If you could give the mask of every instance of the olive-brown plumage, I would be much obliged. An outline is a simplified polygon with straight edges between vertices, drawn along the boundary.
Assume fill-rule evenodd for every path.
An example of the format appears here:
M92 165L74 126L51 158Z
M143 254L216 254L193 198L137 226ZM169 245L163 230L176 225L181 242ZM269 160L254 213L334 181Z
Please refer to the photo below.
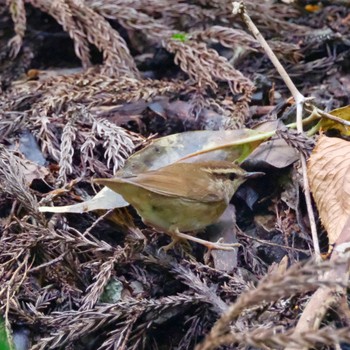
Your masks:
M225 210L238 187L249 177L261 173L250 173L245 171L237 165L224 161L211 161L196 163L175 163L157 170L146 172L128 177L119 177L107 179L95 179L94 182L104 185L123 196L123 198L135 208L145 223L172 236L174 240L187 239L203 244L212 249L232 249L232 245L226 244L209 242L183 233L183 232L196 231L216 222Z

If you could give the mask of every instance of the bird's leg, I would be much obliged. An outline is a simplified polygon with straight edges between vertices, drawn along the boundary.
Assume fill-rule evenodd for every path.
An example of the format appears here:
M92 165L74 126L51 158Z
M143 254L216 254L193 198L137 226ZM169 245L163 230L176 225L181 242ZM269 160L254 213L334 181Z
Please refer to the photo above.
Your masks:
M220 240L217 242L213 242L201 239L184 233L179 232L177 228L172 234L173 242L176 238L178 240L183 239L193 241L197 243L201 244L207 247L208 249L213 250L234 250L235 247L239 247L242 245L238 243L221 243Z
M185 246L184 248L186 252L187 250L191 253L192 249L187 239L180 238L175 231L172 234L168 233L170 236L172 240L168 245L163 246L158 249L166 252L171 249L178 243L179 243Z

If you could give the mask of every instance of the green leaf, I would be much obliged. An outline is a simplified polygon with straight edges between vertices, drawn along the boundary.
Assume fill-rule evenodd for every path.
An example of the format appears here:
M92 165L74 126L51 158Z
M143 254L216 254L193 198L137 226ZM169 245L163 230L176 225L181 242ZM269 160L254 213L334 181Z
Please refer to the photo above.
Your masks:
M187 41L189 38L188 34L184 33L176 33L171 36L172 39L177 40L183 42Z
M7 335L4 322L2 318L0 316L0 349L3 350L11 350L11 348Z

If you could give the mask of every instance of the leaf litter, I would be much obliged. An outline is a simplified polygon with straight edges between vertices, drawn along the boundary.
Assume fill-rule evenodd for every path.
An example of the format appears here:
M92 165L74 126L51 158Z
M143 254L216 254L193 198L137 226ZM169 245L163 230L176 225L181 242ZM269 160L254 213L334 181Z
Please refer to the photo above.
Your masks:
M330 348L350 341L344 316L339 309L325 320L325 327L294 335L293 330L311 292L320 285L345 287L342 281L334 281L328 272L343 266L337 261L312 262L313 251L302 191L303 185L295 155L301 152L308 156L314 141L289 129L274 127L274 138L256 148L264 139L251 141L248 136L238 136L241 143L237 146L237 134L261 135L257 124L280 120L286 125L295 122L295 110L284 85L257 42L246 30L241 20L233 16L231 2L203 1L74 1L10 0L0 6L1 45L0 184L0 304L7 336L15 341L18 334L23 334L32 349L194 349L216 348L225 337L227 348L282 348L286 346ZM128 204L112 197L110 192L91 187L91 179L161 167L188 156L187 160L196 157L243 159L247 170L265 171L264 178L250 180L235 196L224 218L202 234L209 239L224 238L242 244L235 252L205 252L201 246L178 247L166 254L159 250L169 239L143 224L133 209L111 210ZM301 2L245 2L252 18L303 94L314 97L318 107L346 120L349 102L349 4L341 0L312 7ZM347 136L347 128L336 122L324 119L311 130L330 133L320 137L309 162L310 183L325 233L319 223L319 231L324 253L335 242L347 219L346 200L347 141L333 138L334 133ZM52 205L56 207L78 206L78 213L42 214L37 208ZM227 135L227 140L218 143L217 135ZM219 150L202 152L213 145Z

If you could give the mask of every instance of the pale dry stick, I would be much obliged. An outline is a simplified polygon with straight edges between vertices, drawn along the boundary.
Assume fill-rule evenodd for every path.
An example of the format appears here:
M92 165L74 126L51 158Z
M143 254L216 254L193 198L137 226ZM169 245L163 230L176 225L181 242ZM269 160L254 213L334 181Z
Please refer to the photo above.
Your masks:
M306 254L306 253L310 251L306 249L301 249L284 245L279 244L275 243L265 240L259 239L255 237L250 236L245 234L243 231L239 230L239 235L246 237L247 239L255 241L264 245L268 245L270 246L277 247L288 250L295 251Z
M232 12L234 15L239 14L244 22L252 33L255 38L261 45L289 89L295 101L297 113L296 114L297 131L303 134L302 113L304 104L307 99L300 93L286 71L261 34L247 13L243 1L239 2L233 2L233 10ZM305 199L310 223L310 227L313 241L316 261L321 261L321 256L317 232L316 223L312 207L311 197L309 184L307 176L307 169L306 160L303 154L300 152L300 159L302 167L304 190Z
M336 122L346 126L350 126L350 121L348 121L333 115L322 110L314 106L310 105L311 106L306 105L306 107L308 107L312 108L312 113L316 113L317 117L320 118L324 118L329 119ZM306 110L310 112L310 110L306 108Z

